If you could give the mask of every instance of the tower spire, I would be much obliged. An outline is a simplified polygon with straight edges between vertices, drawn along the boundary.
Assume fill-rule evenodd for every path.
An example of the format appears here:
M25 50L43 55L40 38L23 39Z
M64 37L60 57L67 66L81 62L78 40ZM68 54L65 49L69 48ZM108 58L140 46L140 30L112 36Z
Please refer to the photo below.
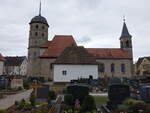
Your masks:
M129 33L127 26L125 20L126 22L125 16L123 16L123 26L121 36L120 38L128 37L132 37Z
M41 16L41 0L40 1L39 12L39 16Z

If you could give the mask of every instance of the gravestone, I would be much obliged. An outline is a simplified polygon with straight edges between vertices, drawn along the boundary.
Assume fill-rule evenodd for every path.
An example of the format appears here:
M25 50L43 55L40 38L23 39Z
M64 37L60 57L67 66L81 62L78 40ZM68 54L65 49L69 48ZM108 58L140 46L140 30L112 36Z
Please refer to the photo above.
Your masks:
M67 86L67 92L68 94L72 94L74 99L74 100L79 99L80 102L82 102L85 97L89 94L89 87L86 85L72 84L74 85L71 85Z
M150 84L141 84L139 89L140 93L140 99L146 102L150 102Z
M44 85L38 88L37 89L37 98L36 103L40 103L45 102L48 100L49 89L49 85Z
M129 97L130 97L130 90L128 85L118 84L113 84L115 85L110 85L108 89L108 96L109 100L107 104L110 109L114 107L115 105L115 107L119 104L124 100Z

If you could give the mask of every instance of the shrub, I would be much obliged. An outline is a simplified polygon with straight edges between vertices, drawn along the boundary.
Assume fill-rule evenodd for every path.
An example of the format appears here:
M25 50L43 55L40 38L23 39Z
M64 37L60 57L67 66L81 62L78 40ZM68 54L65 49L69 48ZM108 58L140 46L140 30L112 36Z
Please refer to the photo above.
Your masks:
M74 101L73 103L73 95L71 94L66 94L64 98L64 101L66 105L71 105L69 106L73 105Z
M35 106L36 98L35 93L34 95L34 90L31 94L30 99L31 105L34 106Z
M119 105L118 108L120 110L128 110L129 112L138 113L139 108L140 109L144 109L145 103L143 101L139 100L129 99L125 99L127 100L123 101L122 105Z
M107 88L108 86L108 81L106 80L101 80L103 81L99 81L101 82L99 83L102 88Z
M22 87L18 87L17 91L19 91L23 89Z
M49 91L49 99L52 100L56 99L56 95L57 96L55 92L56 91Z
M0 110L0 113L9 113L5 110Z
M22 109L23 109L25 105L25 101L26 100L22 99L19 105L19 108Z
M23 83L24 90L25 89L29 89L29 83L28 82L24 80Z
M86 96L83 102L82 107L83 112L88 111L92 111L96 109L96 106L94 98L92 96L88 95L87 98Z
M31 102L25 102L24 105L24 110L31 110L32 108Z

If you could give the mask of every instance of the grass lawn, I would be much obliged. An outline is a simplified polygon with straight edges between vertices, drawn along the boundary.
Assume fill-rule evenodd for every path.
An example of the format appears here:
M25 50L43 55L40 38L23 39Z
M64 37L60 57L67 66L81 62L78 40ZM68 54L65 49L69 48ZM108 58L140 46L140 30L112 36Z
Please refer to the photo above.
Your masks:
M102 105L107 103L108 99L108 97L106 96L93 96L95 100L97 106L98 105Z
M65 87L67 85L65 84L54 84L50 87Z

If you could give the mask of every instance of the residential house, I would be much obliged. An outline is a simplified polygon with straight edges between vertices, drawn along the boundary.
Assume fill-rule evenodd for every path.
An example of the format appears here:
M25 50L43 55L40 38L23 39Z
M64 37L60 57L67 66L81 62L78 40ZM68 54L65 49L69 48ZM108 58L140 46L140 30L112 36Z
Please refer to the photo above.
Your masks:
M150 75L150 57L143 57L139 58L135 65L135 71L136 75L140 75L138 76L142 75L140 76L146 75L144 76L149 75Z
M4 66L4 62L5 60L3 56L2 55L1 53L0 56L0 75L3 75Z
M16 56L17 57L5 57L6 61L5 59L4 66L4 74L7 75L14 75L12 76L16 75L20 75L25 76L27 75L27 58L24 56L20 57Z

